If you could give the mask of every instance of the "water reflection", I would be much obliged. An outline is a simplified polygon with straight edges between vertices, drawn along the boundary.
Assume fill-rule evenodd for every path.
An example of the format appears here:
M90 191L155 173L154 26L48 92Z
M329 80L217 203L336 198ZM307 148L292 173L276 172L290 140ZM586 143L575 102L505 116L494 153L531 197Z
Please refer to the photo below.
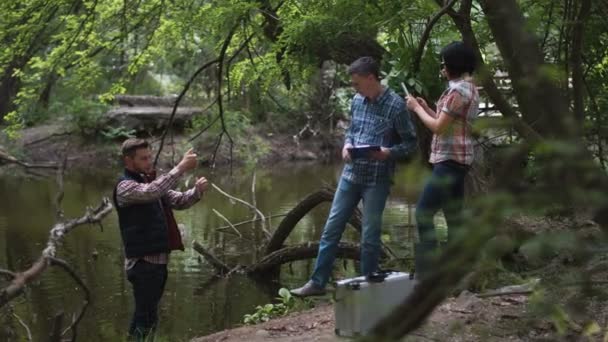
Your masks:
M312 261L298 262L284 267L280 279L263 283L239 275L226 279L214 279L214 270L190 248L184 252L172 254L167 287L161 306L160 334L172 341L187 340L193 336L206 334L238 325L246 313L251 313L256 306L270 302L281 286L297 285L306 280L312 269ZM92 302L80 326L79 335L81 341L118 341L122 339L133 307L130 288L123 271L123 259L116 214L112 214L103 221L103 231L97 226L83 226L70 233L59 253L81 276L92 292ZM15 270L24 270L38 257L46 242L49 229L54 221L53 201L57 188L53 179L34 180L3 176L0 182L0 267ZM246 207L233 203L216 191L210 191L202 201L189 210L176 212L177 221L185 226L186 246L197 240L216 253L225 262L231 264L249 264L261 255L257 248L263 245L263 234L251 224L238 226L243 238L216 230L226 223L213 213L213 208L233 222L248 220L253 216ZM341 171L341 165L289 164L256 171L256 203L266 216L286 213L306 195L326 185L335 185ZM26 299L19 299L15 310L31 326L35 341L44 339L50 330L52 317L59 311L76 312L82 303L83 294L68 276L57 270L50 270L30 288ZM407 203L415 203L422 176L409 174L402 170L396 179L385 214L383 239L400 258L410 256L410 231L405 228L411 208ZM101 172L94 174L70 174L66 175L63 207L66 217L80 216L87 206L96 206L102 196L109 196L117 177L116 173ZM298 243L318 239L326 218L329 202L316 208L299 223L287 243ZM232 177L222 172L215 175L205 175L227 192L251 202L251 171L239 170ZM347 276L354 273L352 262L337 262L336 275ZM359 236L348 228L345 239L357 241ZM282 218L273 218L271 226L276 227Z

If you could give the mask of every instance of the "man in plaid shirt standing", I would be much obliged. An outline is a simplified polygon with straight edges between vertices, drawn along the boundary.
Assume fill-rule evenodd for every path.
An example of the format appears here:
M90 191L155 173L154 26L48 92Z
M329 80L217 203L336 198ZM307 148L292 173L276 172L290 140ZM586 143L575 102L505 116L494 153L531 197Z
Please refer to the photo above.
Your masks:
M199 201L208 184L204 177L199 178L190 190L182 192L172 190L183 173L193 170L197 165L196 154L190 149L179 163L169 172L157 178L153 175L151 150L147 141L140 139L127 139L122 146L122 153L125 169L115 188L113 196L119 219L119 224L126 257L125 267L128 278L132 285L135 302L135 309L129 330L129 338L142 341L155 330L158 320L158 304L163 294L167 276L167 264L171 250L184 250L180 233L171 209L186 209Z
M351 110L351 125L347 131L342 154L345 164L322 236L314 270L310 280L302 287L292 290L292 294L302 297L324 294L332 269L339 243L347 222L352 215L360 200L363 200L363 222L361 242L361 272L364 276L377 271L381 245L382 215L392 182L396 161L407 157L415 151L416 147L415 129L403 99L393 91L381 84L379 76L379 65L372 57L361 57L350 65L351 84L357 92L352 101ZM351 148L364 145L379 146L379 150L371 151L363 158L352 158Z

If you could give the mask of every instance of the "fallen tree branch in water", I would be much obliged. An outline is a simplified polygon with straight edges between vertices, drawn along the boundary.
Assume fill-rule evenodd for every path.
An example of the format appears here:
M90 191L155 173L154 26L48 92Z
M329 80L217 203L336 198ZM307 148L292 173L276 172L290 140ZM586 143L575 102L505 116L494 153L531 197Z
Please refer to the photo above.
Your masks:
M255 187L256 183L256 174L255 169L253 172L251 189L252 199L251 201L253 206L257 208L257 203ZM265 217L260 217L257 213L257 211L253 211L253 216L251 221L253 230L254 232L258 232L257 227L258 218L262 219L263 224L265 224ZM256 241L256 248L258 248L257 243ZM272 228L270 220L269 224Z
M54 257L50 257L51 265L58 266L68 273L73 280L83 289L85 296L83 305L78 315L74 316L72 322L69 327L64 330L60 336L64 336L68 331L72 330L72 337L71 341L75 342L77 337L77 332L76 328L78 324L82 319L90 302L90 298L91 296L90 291L86 285L82 280L70 266L63 260Z
M26 286L40 276L48 267L52 259L56 255L58 246L60 245L64 238L70 231L79 226L85 224L90 224L99 222L112 210L113 206L108 198L103 198L99 206L94 209L89 208L84 216L79 218L57 223L51 229L46 247L37 261L28 269L22 272L16 273L11 283L0 291L0 309L13 299L20 295Z
M215 230L222 231L230 229L232 229L232 227L236 227L257 221L261 220L261 218L257 218L254 220L248 220L235 223L232 226L228 225L215 228ZM268 221L272 218L284 217L287 215L285 214L278 214L276 215L272 215L266 216L266 220Z
M286 214L267 244L265 252L268 255L284 247L284 243L295 227L303 217L320 204L326 202L332 202L335 194L335 189L325 187L308 195L302 200L291 210ZM353 213L348 222L357 232L361 233L362 227L362 215L360 210L356 208ZM397 255L387 246L382 242L383 249L394 257Z
M256 263L247 267L244 271L249 274L258 274L273 270L282 265L288 263L295 261L312 259L316 257L319 249L319 243L315 242L316 243L307 243L298 245L288 246L278 250L266 256ZM356 260L360 260L360 249L359 245L350 243L339 243L337 250L336 257L338 258Z
M320 204L326 202L332 202L334 195L334 189L324 188L308 195L297 204L294 208L289 211L279 225L267 244L265 253L268 255L282 248L286 240L300 220L313 209ZM358 232L361 232L361 216L360 212L357 208L349 222Z
M192 245L194 250L200 254L217 270L220 275L226 274L230 272L231 268L221 261L210 252L205 249L203 245L196 241L193 241Z
M28 326L17 314L13 313L12 314L12 315L26 331L28 339L28 341L32 341L32 338L31 331Z
M261 220L262 227L261 228L264 233L265 233L267 238L270 238L271 235L266 228L265 222L266 220L265 216L263 214L258 208L251 204L241 199L235 197L227 193L220 188L215 184L211 183L212 187L222 194L230 199L240 203L246 206L257 213Z
M295 261L312 259L317 256L319 245L317 241L285 247L284 243L299 221L310 211L322 202L332 202L335 192L327 187L308 195L286 214L279 226L267 243L264 256L257 262L248 266L237 265L233 268L224 263L198 243L193 242L193 248L209 261L214 268L222 275L229 275L236 272L243 272L252 276L276 271L281 265ZM338 247L337 258L356 260L360 260L360 248L358 244L348 243L340 243ZM361 233L361 213L357 208L349 222L357 231ZM394 258L395 254L388 247L382 244L381 258L386 259L390 253ZM257 210L255 206L225 193L214 184L212 185L226 196ZM263 221L267 218L263 217L239 223L242 224L259 220ZM255 188L252 184L252 192L255 192ZM228 226L236 230L235 225ZM258 216L262 216L258 210Z
M205 258L217 271L219 275L226 276L235 273L245 273L252 276L258 276L275 270L282 265L292 262L302 260L306 260L314 258L318 254L319 243L307 243L285 247L266 256L258 262L248 266L244 266L238 265L231 267L221 261L199 243L195 241L192 247ZM337 250L336 257L338 258L356 260L360 260L360 248L358 244L348 243L339 243ZM386 255L384 252L381 257L386 259Z
M223 215L218 211L216 209L212 208L212 211L219 217L227 223L229 224L229 228L230 226L236 234L241 238L242 238L242 235L230 221Z

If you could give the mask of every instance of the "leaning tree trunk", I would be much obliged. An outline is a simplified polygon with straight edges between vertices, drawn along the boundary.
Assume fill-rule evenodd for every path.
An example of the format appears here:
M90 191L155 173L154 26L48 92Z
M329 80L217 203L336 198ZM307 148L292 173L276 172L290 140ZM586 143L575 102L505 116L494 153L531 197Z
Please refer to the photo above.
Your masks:
M495 40L507 67L523 119L544 139L544 145L551 145L558 141L569 147L558 149L542 154L538 161L544 172L536 190L555 195L550 199L564 205L585 205L586 199L579 196L581 191L595 191L608 188L608 177L594 161L583 139L583 133L574 113L570 109L570 104L562 94L558 85L546 71L544 62L537 37L528 30L526 21L515 0L503 0L499 1L485 0L480 2ZM595 218L608 231L608 208L589 203L590 206L595 206ZM536 143L532 147L541 147ZM571 185L564 188L564 184ZM582 40L578 43L582 46Z
M326 188L309 195L305 198L292 209L281 222L268 243L265 250L265 255L268 255L278 250L283 247L285 241L300 220L310 211L323 202L332 202L334 195L334 191ZM361 232L361 215L358 208L348 222L359 232Z
M231 266L225 264L198 242L193 241L193 248L211 264L220 275L229 275L235 272L243 272L253 277L278 275L281 265L295 261L312 259L316 257L319 249L319 243L315 241L297 245L285 246L284 242L300 220L320 203L333 201L334 191L330 189L324 188L307 196L290 211L283 219L265 247L264 257L256 263L246 266L241 265ZM339 243L336 257L345 259L360 260L360 246L352 243ZM361 213L357 208L348 222L360 233L361 231ZM387 245L382 244L382 249L379 257L384 260L394 254Z
M319 249L319 243L315 242L316 243L308 243L297 245L287 246L267 255L254 265L249 266L246 270L247 273L252 275L261 274L274 271L281 265L295 261L312 259L316 257ZM360 247L357 245L349 243L339 243L336 256L338 258L342 258L354 260L360 260Z

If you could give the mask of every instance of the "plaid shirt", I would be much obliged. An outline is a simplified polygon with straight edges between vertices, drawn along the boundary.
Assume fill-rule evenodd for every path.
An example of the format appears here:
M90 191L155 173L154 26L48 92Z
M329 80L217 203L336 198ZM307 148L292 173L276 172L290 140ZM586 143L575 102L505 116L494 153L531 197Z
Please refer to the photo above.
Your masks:
M169 172L159 177L149 183L141 183L131 180L123 180L117 185L116 194L117 202L118 206L124 207L133 204L155 201L165 198L173 209L186 209L200 200L201 196L197 190L193 188L185 192L179 192L170 189L176 185L181 173L175 168ZM140 259L155 264L168 264L169 253L160 253L134 258L127 258L125 261L125 269L127 270L133 267Z
M416 150L416 140L415 129L405 105L404 99L387 87L374 102L357 93L353 98L351 108L351 123L346 133L345 142L354 146L361 145L377 145L389 148L390 152L389 159L383 161L364 159L356 159L344 166L342 177L356 184L373 185L380 183L392 182L396 161L406 157Z
M449 87L444 92L437 103L437 113L445 112L454 119L442 134L435 134L433 137L429 162L433 164L448 160L452 160L465 165L470 165L473 161L473 156L474 140L471 134L472 127L472 123L478 116L479 95L476 87L471 81L461 80L450 81Z

